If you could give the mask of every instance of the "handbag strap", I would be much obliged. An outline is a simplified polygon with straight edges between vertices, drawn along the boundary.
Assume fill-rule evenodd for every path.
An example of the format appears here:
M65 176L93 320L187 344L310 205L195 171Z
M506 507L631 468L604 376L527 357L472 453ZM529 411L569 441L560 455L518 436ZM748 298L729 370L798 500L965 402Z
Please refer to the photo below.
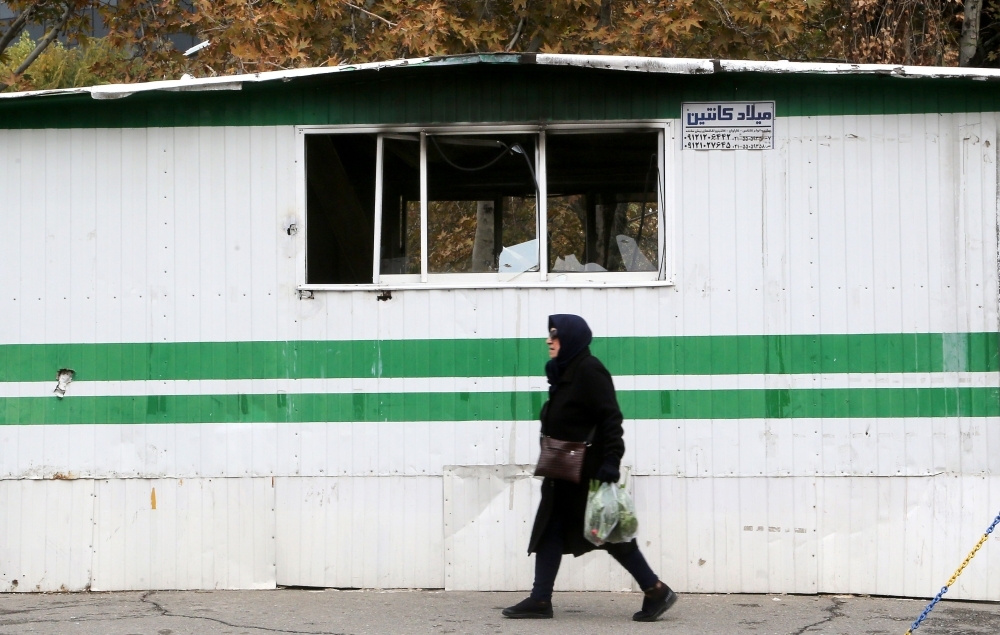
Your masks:
M591 447L598 425L595 425L591 430L588 436L584 442L587 447ZM549 435L545 434L544 428L541 432L541 437L553 438Z

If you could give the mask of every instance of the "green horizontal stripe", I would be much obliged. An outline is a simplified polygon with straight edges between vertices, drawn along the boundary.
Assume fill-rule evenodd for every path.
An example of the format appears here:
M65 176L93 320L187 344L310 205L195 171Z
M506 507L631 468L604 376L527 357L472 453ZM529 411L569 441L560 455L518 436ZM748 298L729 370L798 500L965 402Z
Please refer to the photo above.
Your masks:
M484 377L542 375L547 355L542 339L499 339L149 343L127 344L54 344L0 345L0 381L54 381L59 368L74 369L78 381L180 380L214 379ZM833 373L994 372L1000 370L1000 334L972 333L693 336L596 338L591 349L615 375L811 374Z
M158 396L130 397L0 398L0 424L89 424L325 422L524 420L535 420L546 394L535 392L500 392L492 393L397 393ZM626 419L698 419L930 417L1000 417L1000 388L894 388L890 389L809 389L622 391L617 394Z
M627 72L496 63L388 69L244 84L241 91L148 92L117 99L94 100L87 94L0 99L0 129L55 128L127 128L193 126L241 126L375 124L415 124L483 122L610 121L633 119L677 119L684 101L775 100L778 116L854 115L916 113L989 112L1000 110L1000 83L963 79L917 78L901 79L881 76L760 73L682 74Z

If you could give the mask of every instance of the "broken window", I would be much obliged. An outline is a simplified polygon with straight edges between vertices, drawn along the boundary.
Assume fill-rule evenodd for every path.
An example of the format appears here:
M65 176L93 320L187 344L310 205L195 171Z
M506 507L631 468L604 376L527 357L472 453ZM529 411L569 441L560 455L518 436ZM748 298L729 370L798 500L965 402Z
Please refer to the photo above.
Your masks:
M656 272L659 264L659 192L662 179L659 173L659 133L655 131L642 132L575 133L548 133L546 140L548 266L553 273L574 272Z
M373 261L376 158L376 136L365 134L312 134L305 137L307 238L306 253L306 277L309 284L348 284L371 283Z
M418 135L383 135L382 188L382 218L380 242L381 246L380 275L421 274L420 201L420 144Z
M545 282L549 271L565 281L571 272L576 280L606 280L609 273L634 272L634 277L610 277L627 280L663 280L663 229L661 220L664 179L662 173L664 129L647 124L632 124L615 131L588 129L578 124L554 124L546 128L476 129L452 130L448 126L425 131L404 127L386 130L331 133L320 129L304 130L307 232L306 241L306 283L324 285L478 282Z
M537 268L537 186L535 180L536 135L427 135L427 189L428 273L495 273L501 271L501 256L505 248L514 248L519 257L517 261L504 257L505 273L512 274Z

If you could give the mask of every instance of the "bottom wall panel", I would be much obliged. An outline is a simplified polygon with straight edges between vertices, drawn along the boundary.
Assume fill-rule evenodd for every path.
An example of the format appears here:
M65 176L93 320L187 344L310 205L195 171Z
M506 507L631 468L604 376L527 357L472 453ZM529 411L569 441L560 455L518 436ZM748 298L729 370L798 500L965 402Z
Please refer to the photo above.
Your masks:
M440 477L391 476L387 477L276 477L277 581L280 585L350 588L438 588L444 586L442 515L442 481Z
M672 476L638 476L631 483L640 523L638 542L648 561L664 581L680 591L714 593L863 593L920 597L933 596L958 567L1000 509L1000 477L961 477L941 475L932 477L792 477L688 478ZM444 475L445 588L460 590L529 590L534 562L525 553L539 494L538 480L531 478L530 466L447 467ZM565 558L555 588L563 590L618 590L632 588L631 580L609 556L598 552L579 559ZM1000 601L1000 578L988 574L1000 569L1000 532L995 532L947 597Z
M271 478L137 479L101 480L96 482L96 498L93 590L198 589L262 589L275 587L275 566L274 531L275 489Z
M635 499L640 525L638 540L650 563L665 582L677 589L690 592L804 593L821 592L817 585L817 553L818 531L816 520L817 478L719 478L635 477Z
M0 480L0 592L20 591L25 592L81 591L90 589L93 557L95 481L90 480Z
M504 466L446 466L444 475L445 588L449 590L527 590L532 588L534 557L526 554L536 510L540 500L540 480L532 477L534 465L508 465ZM632 588L631 578L608 554L596 551L576 559L570 555L563 559L555 586L556 591L626 591Z
M525 553L540 489L529 465L446 467L442 476L224 478L215 479L0 480L0 591L274 588L276 584L324 587L395 588L444 588L460 590L527 590L532 583L533 559ZM640 521L639 546L662 579L681 592L850 593L930 597L945 583L1000 510L1000 477L938 475L929 477L803 477L689 478L673 476L637 476L630 481ZM557 590L628 590L633 581L608 555L599 552L565 560L557 581ZM984 546L947 597L1000 601L1000 550L1000 530Z
M640 526L640 544L663 579L680 590L694 592L807 593L857 593L930 598L945 584L1000 511L1000 477L938 475L931 477L716 478L636 477L635 487ZM1000 577L989 574L1000 570L1000 532L995 532L949 592L947 597L1000 601Z
M857 593L919 597L933 596L948 581L1000 511L1000 477L939 475L925 478L869 478L819 479L819 591L827 593ZM1000 532L995 531L945 597L999 601L1000 594Z

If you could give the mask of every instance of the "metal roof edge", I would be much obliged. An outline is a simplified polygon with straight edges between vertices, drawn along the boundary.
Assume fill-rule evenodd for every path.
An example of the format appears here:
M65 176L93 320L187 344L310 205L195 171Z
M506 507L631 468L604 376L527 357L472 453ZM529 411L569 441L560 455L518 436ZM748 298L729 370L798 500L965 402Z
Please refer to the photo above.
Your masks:
M326 75L353 71L374 70L412 66L438 65L442 62L435 62L429 57L396 60L330 67L317 67L264 72L255 74L229 75L205 78L192 78L173 80L166 80L129 84L108 84L86 87L6 93L0 93L0 99L7 99L40 96L81 94L88 93L95 99L113 99L125 97L136 93L153 91L190 92L218 90L239 90L244 83L257 83L273 81L287 81L305 77Z
M880 75L916 78L945 78L983 80L1000 79L1000 69L915 66L880 64L863 64L778 61L753 61L685 58L660 58L633 56L550 54L537 54L536 64L596 68L613 70L683 74L739 73L806 74L835 75Z
M876 64L822 63L779 61L751 61L717 60L717 72L738 72L808 74L861 75L880 75L909 78L933 78L993 80L1000 79L1000 69L960 67L943 67Z
M188 92L219 90L240 90L243 84L290 80L355 71L366 71L415 66L448 66L478 64L532 64L636 72L676 74L753 73L837 75L882 75L895 77L988 80L1000 80L1000 69L912 66L873 64L822 63L779 61L748 61L686 58L663 58L636 56L559 54L537 53L475 53L447 56L436 56L347 65L271 71L253 74L157 81L131 84L111 84L76 88L0 93L0 100L42 96L89 94L94 99L116 99L143 92L155 91Z
M659 58L636 56L591 55L561 54L540 54L535 56L535 63L541 65L566 66L625 71L654 72L677 74L709 74L716 71L715 65L712 60L702 59L676 58Z

